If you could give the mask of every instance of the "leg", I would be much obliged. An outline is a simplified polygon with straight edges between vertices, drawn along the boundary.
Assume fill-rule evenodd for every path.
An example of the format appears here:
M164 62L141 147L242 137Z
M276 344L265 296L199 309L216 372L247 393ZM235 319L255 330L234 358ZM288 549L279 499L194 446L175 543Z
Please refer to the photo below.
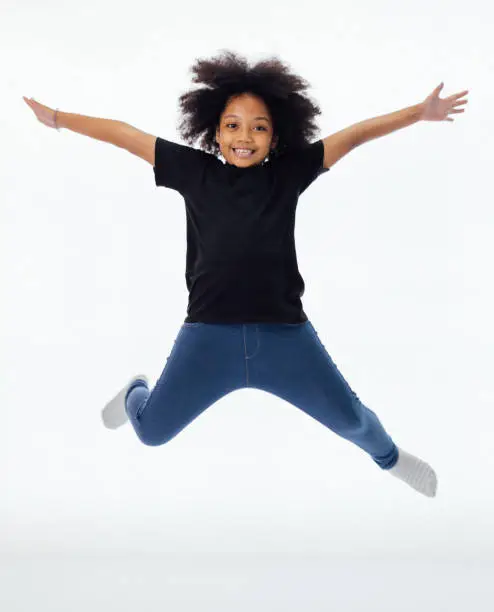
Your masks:
M251 385L276 395L298 407L337 434L358 446L370 455L377 465L383 469L391 469L398 461L398 448L383 427L375 413L364 405L352 390L339 371L319 339L311 323L307 322L299 325L284 325L260 326L261 340L258 352L249 364Z
M234 327L202 323L187 323L182 325L164 369L154 389L150 392L143 383L137 383L128 391L126 403L126 413L140 440L146 445L155 446L168 442L210 406L221 398L244 385L245 374L242 347L236 338Z
M364 406L337 369L310 322L298 325L263 326L257 342L257 350L249 362L251 385L276 395L295 405L339 435L354 443L368 453L378 466L428 497L435 497L437 490L437 477L434 471L427 463L397 447L385 430L374 412Z

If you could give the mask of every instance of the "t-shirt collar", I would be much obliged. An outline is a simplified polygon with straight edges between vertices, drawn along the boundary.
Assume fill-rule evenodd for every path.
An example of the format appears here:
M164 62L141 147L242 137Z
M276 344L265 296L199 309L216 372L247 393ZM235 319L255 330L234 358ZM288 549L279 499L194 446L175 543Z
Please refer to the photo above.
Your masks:
M227 168L233 169L244 170L259 168L262 168L268 164L268 160L265 160L259 164L254 165L252 166L248 166L244 168L231 164L227 161L225 159L224 164Z

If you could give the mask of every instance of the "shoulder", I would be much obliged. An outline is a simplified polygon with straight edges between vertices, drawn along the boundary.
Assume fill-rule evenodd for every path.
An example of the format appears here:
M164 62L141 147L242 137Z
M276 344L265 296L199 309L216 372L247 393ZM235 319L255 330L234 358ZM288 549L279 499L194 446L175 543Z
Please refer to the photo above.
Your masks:
M274 158L274 161L282 163L290 163L297 162L306 163L323 161L324 157L324 144L321 138L311 143L306 143L298 147L285 149Z
M322 140L319 139L311 143L307 143L299 147L283 151L273 159L273 166L277 172L283 175L284 179L296 184L299 195L320 175L330 170L324 166L324 146Z
M155 143L156 153L167 156L184 157L207 160L211 158L216 159L215 156L200 149L195 148L189 145L176 142L158 136Z
M158 136L156 139L155 150L154 170L156 185L168 187L175 189L182 192L196 181L200 180L202 171L210 164L214 164L217 159L214 155L188 145L175 142Z
M312 169L325 171L329 169L324 167L325 148L321 138L313 142L305 144L299 147L284 150L273 159L274 165L287 166L297 172L297 168L304 169Z

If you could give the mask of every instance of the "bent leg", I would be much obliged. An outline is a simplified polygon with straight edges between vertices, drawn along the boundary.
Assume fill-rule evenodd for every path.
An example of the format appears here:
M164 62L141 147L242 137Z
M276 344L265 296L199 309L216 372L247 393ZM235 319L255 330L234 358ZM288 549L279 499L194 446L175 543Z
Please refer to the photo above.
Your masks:
M149 391L145 384L136 382L127 394L126 407L127 415L139 438L146 445L157 446L168 442L210 406L221 398L242 386L243 362L239 344L227 326L202 323L191 323L182 325L163 371L153 390Z

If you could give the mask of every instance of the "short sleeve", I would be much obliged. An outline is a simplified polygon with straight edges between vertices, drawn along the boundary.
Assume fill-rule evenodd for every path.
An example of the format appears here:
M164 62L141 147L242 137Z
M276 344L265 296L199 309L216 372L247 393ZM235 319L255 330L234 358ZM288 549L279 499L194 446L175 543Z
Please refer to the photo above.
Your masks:
M183 194L191 186L197 181L207 161L208 154L200 150L157 137L155 145L155 164L153 167L156 186L161 186L173 189Z
M329 171L329 168L324 168L324 144L321 139L305 146L281 155L279 159L281 163L281 166L285 166L284 170L290 178L290 180L295 181L297 190L299 195L303 193L312 182L319 176Z

